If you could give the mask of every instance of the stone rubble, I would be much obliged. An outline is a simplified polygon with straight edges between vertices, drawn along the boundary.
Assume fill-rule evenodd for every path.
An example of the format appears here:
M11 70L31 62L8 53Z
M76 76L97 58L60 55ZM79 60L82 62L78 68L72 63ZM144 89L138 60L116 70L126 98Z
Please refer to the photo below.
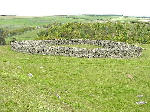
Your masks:
M54 39L52 40L33 40L17 41L13 41L11 42L11 46L12 50L19 52L35 54L52 55L58 55L75 57L79 57L94 58L132 58L141 56L142 51L143 49L134 45L127 44L122 42L116 42L108 40L89 40L75 39L65 40L59 39ZM80 44L85 44L96 45L99 47L103 47L101 48L88 49L86 48L68 47L58 46L61 45L78 45Z

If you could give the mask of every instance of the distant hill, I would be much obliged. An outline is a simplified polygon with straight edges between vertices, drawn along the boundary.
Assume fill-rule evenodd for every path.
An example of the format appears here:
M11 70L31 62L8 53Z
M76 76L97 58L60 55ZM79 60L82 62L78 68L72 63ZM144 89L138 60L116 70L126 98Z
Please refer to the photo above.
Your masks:
M84 14L82 15L91 16L123 16L123 15L111 14L105 14L101 15L93 14Z

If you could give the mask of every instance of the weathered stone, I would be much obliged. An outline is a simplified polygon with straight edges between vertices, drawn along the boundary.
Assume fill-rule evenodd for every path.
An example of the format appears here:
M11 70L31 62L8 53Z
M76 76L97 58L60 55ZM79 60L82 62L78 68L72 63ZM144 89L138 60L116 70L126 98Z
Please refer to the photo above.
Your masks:
M78 39L64 40L60 40L55 39L51 40L37 40L19 41L15 41L11 42L11 44L12 50L20 52L35 54L57 55L70 56L78 57L97 58L107 58L105 57L112 58L125 58L138 57L140 56L142 52L142 48L134 45L130 45L122 42L116 42L108 40L86 40ZM82 48L70 47L54 46L57 45L67 45L65 44L71 45L86 44L95 45L103 47L104 48L98 48L90 49Z

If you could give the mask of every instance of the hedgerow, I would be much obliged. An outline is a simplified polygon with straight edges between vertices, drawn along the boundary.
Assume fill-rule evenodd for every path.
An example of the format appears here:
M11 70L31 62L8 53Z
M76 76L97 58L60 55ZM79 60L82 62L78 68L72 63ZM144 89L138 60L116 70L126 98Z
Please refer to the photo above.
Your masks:
M38 33L38 39L46 40L53 39L89 39L108 40L119 41L123 42L134 43L150 43L150 23L134 22L123 22L125 23L119 22L104 22L102 23L64 23L66 24L58 23L56 25L56 23L52 25L47 29Z
M36 27L24 27L16 29L12 30L9 30L5 29L3 35L5 35L5 37L7 37L21 34L27 31L30 31L36 29Z

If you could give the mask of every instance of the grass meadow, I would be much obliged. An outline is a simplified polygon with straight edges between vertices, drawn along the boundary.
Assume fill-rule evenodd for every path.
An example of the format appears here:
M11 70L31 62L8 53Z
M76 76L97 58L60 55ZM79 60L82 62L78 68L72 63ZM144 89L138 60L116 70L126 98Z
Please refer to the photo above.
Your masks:
M130 59L108 59L102 58L98 59L78 58L73 57L53 56L34 55L18 53L11 51L10 46L1 46L0 49L0 99L0 111L5 112L17 112L21 111L36 112L52 112L59 111L61 112L72 111L97 112L148 112L150 109L150 93L150 50L149 45L142 45L146 49L140 58ZM135 103L139 101L144 101L148 103L141 105ZM141 98L137 97L139 95L144 95ZM32 73L32 76L28 75Z
M11 50L10 45L0 46L0 112L149 112L150 110L150 44L137 44L145 49L142 54L139 58L126 59L102 58L82 58L59 56L35 55L20 53ZM35 29L37 30L27 31L20 35L16 35L11 37L6 38L7 44L12 38L16 38L18 40L34 40L41 29ZM1 26L10 26L9 22L4 22L6 19L4 21L0 21ZM21 25L30 25L31 23L20 22L20 26ZM13 24L18 25L19 23L12 21ZM142 102L146 104L139 104L139 102ZM39 24L43 24L40 21ZM39 23L33 22L35 24Z

